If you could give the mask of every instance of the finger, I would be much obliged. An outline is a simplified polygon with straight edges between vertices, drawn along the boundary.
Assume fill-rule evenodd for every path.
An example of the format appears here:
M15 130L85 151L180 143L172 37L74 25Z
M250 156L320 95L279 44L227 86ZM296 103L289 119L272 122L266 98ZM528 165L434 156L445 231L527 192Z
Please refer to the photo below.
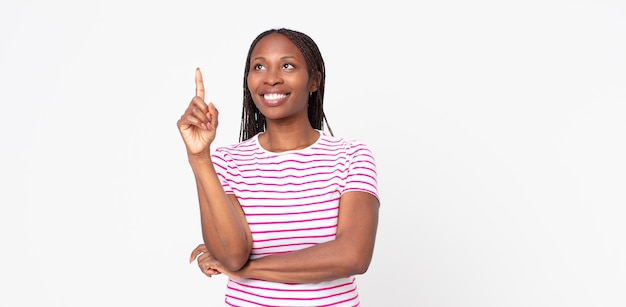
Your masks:
M205 244L201 243L203 244L199 244L195 249L202 252L208 252L208 249L207 249Z
M180 128L187 127L187 128L191 125L199 127L206 130L209 119L206 115L208 111L208 106L200 97L194 96L190 102L189 105L181 117L177 122L177 126Z
M196 91L196 96L200 97L203 101L205 98L205 91L203 81L202 74L199 67L197 68L196 69L195 75Z
M203 101L199 96L194 96L196 97L193 97L188 108L188 109L197 108L204 112L208 112L209 110L208 104Z
M202 253L208 253L208 250L204 244L200 244L193 250L190 256L189 262L191 263L196 257Z
M211 257L209 254L205 253L200 253L196 258L196 260L199 266L200 265L205 264L209 264L211 261Z
M208 269L202 270L202 271L206 276L211 277L214 275L216 275L220 274L220 272L210 268L206 268Z
M194 261L202 252L201 247L203 245L200 245L194 249L191 254L189 260L190 263Z
M209 272L214 275L216 274L220 274L221 273L212 263L206 262L199 262L198 265L199 268L202 272L209 273Z
M177 123L178 127L182 130L189 128L189 126L196 126L205 129L206 125L203 121L192 114L184 114L181 118Z
M202 130L209 130L208 126L208 123L202 122L207 120L203 120L199 119L195 116L191 114L185 114L177 123L178 128L181 133L189 129L193 129L193 127L196 127ZM206 117L203 114L202 117Z
M181 120L180 124L190 124L206 129L206 125L210 119L207 115L208 107L199 97L194 97L191 102L185 113L181 116Z

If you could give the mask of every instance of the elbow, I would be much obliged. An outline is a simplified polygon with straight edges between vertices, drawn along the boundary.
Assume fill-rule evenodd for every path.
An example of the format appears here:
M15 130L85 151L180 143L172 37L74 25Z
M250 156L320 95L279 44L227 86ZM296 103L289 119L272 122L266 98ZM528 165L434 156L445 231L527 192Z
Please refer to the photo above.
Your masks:
M225 257L220 257L218 260L223 267L228 270L233 272L238 271L248 262L250 253L240 252L242 253L231 254L223 256Z
M240 270L247 262L248 261L241 261L238 259L233 260L229 259L225 260L227 261L220 261L220 262L223 266L223 267L229 271L235 272Z
M247 263L250 256L250 252L246 253L245 251L241 251L237 253L228 253L222 257L216 258L224 268L230 271L235 272L240 270Z
M244 245L232 244L223 244L215 246L210 245L205 241L205 245L213 258L218 261L223 268L229 271L235 272L239 270L246 265L248 261L251 254L251 244Z
M348 273L345 275L360 275L366 273L370 265L372 256L363 255L359 255L354 257L348 257L344 267L347 269L345 273Z
M209 252L214 259L218 261L221 266L226 270L235 272L241 269L249 260L250 252L247 252L244 250L237 252L221 250L210 250L209 248Z
M360 275L366 273L369 267L370 261L361 261L353 263L352 272L351 276L352 275Z

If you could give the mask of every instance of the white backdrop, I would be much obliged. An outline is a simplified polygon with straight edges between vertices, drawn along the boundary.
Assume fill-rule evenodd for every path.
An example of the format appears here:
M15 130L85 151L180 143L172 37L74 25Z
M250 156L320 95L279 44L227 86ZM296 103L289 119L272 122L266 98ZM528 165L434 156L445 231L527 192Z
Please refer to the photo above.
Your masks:
M327 63L326 111L335 135L365 140L377 158L382 202L376 252L369 271L358 279L363 306L626 306L626 161L626 2L589 0L497 1L272 1L2 1L0 5L0 247L0 306L221 306L225 277L206 278L186 258L201 239L193 179L175 123L194 94L194 68L203 68L208 98L216 103L221 113L217 145L237 142L240 119L243 68L248 47L257 34L272 27L287 27L306 32L318 43Z

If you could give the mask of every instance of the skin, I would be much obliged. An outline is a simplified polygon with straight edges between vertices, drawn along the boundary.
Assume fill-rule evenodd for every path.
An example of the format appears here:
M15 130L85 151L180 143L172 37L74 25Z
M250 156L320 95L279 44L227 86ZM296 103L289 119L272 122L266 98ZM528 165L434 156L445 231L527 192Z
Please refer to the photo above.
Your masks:
M277 152L304 148L315 142L320 134L312 128L308 119L307 109L309 93L317 90L317 81L320 77L309 78L306 62L304 57L295 44L285 36L281 34L270 34L262 39L255 47L251 56L251 69L248 76L248 87L257 108L266 118L266 131L259 138L262 147L270 151ZM286 98L277 100L277 106L263 97L268 93L288 94Z
M233 195L226 195L216 174L210 155L210 145L215 138L218 122L218 112L213 103L205 104L204 97L205 92L201 72L197 68L195 77L196 83L196 95L192 99L184 113L178 121L177 125L186 147L189 162L193 171L196 182L199 202L203 240L208 252L215 258L219 260L224 269L231 270L238 270L246 263L250 255L252 244L252 237L239 202Z
M300 283L320 282L365 273L372 259L378 221L379 201L373 195L363 192L347 192L341 198L336 239L301 250L249 260L252 238L239 203L232 195L225 195L210 162L209 147L215 136L218 113L213 105L204 103L204 88L199 70L196 74L196 95L178 123L198 185L204 242L192 251L189 262L196 260L203 273L209 277L222 273L234 279L254 278L277 282ZM317 90L319 76L309 76L304 57L297 47L284 35L275 33L264 37L254 48L251 59L251 69L247 81L254 103L266 118L266 130L259 138L260 145L270 151L277 152L308 147L319 138L319 133L311 127L307 113L308 94ZM270 93L280 93L282 98L275 100L267 99Z

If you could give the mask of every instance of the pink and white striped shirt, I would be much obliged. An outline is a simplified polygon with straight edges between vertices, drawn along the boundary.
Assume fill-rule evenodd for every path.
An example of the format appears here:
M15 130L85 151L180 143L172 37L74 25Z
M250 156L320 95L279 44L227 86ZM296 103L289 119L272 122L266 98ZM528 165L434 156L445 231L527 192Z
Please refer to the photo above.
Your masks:
M331 136L320 130L320 137L315 143L305 149L275 153L265 150L259 144L257 135L236 145L217 148L212 155L214 165L226 193L233 194L238 198L251 229L253 240L251 259L302 249L334 239L336 235L339 201L342 194L349 191L364 191L378 197L375 160L370 150L364 143ZM350 276L328 282L305 284L290 284L248 279L228 281L225 301L228 306L359 306L359 300L355 277Z

